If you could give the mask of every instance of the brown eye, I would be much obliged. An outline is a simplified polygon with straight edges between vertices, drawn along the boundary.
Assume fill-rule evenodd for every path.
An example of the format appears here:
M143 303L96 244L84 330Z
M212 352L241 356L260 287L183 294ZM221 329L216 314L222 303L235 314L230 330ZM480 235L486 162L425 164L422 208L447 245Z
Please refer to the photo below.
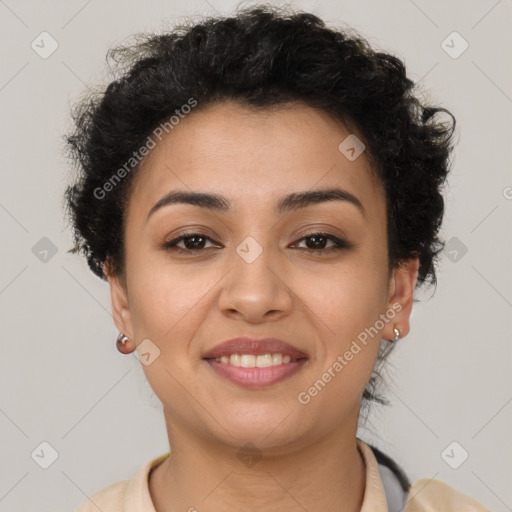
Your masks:
M351 244L333 235L319 232L311 233L306 236L301 238L298 242L306 241L306 246L303 250L319 253L324 253L343 249L350 248ZM326 245L331 241L334 245L326 248Z
M213 242L211 238L207 236L202 233L186 233L174 239L163 244L162 248L166 250L171 250L181 252L200 252L206 248L205 245L208 241ZM183 246L179 247L179 244L183 243Z

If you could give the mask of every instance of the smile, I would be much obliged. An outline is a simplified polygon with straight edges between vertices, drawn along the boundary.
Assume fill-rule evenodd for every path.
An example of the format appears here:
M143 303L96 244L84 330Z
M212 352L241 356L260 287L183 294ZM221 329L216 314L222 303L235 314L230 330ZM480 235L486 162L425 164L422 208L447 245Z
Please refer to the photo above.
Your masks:
M292 357L278 353L269 354L261 354L257 355L249 354L237 354L225 355L215 358L215 361L225 364L230 364L234 366L239 366L247 368L256 367L262 368L264 367L275 366L288 363L292 361ZM294 358L294 362L298 360Z
M301 369L303 365L307 362L307 358L292 359L289 355L283 355L279 353L269 354L237 354L225 355L215 358L205 359L208 365L220 376L238 385L248 388L258 388L270 386L278 383L290 377Z

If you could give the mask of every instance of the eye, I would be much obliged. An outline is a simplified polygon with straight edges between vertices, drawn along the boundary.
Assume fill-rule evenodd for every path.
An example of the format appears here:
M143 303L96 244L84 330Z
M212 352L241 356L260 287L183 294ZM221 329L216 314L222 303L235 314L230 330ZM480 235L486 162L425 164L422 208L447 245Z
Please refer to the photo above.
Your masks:
M335 251L352 247L350 243L335 236L327 233L318 232L314 232L302 237L299 242L311 240L310 247L303 248L304 250L315 253L330 253L331 251ZM334 245L330 247L326 248L324 247L330 240ZM306 245L308 244L306 241Z
M187 253L196 252L198 253L205 249L204 245L207 241L214 242L211 238L202 233L190 232L191 233L186 233L170 241L164 243L162 249L175 251L181 253ZM183 241L184 247L177 246Z

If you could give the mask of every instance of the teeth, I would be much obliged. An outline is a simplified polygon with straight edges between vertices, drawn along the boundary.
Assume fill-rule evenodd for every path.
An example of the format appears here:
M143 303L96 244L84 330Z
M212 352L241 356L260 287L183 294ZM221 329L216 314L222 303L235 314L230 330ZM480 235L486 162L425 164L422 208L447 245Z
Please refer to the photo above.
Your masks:
M258 355L256 358L256 367L267 367L272 366L273 362L272 358L272 354L268 354Z
M257 367L261 368L266 367L275 366L283 364L290 363L291 359L289 355L283 355L279 353L269 354L261 354L257 355L249 354L238 354L224 355L215 359L218 362L225 364L230 364L234 366L240 366L246 368L250 368Z
M241 365L241 367L245 367L246 368L251 367L255 367L256 365L256 356L252 355L243 354L240 359Z

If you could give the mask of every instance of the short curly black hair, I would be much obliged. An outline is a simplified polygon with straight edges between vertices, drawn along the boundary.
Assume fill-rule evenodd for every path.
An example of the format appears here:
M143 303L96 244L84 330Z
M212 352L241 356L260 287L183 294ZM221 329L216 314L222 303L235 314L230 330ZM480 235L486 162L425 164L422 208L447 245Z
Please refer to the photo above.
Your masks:
M163 34L136 34L136 42L108 50L107 60L119 74L106 88L88 93L73 109L74 131L64 137L69 156L78 169L75 183L66 189L64 201L74 232L74 246L69 252L84 254L91 270L104 280L103 264L107 263L110 273L124 276L124 220L132 184L141 160L142 147L157 127L185 110L184 106L196 103L195 112L224 100L235 100L250 108L265 109L301 102L326 112L358 134L366 146L365 153L386 191L389 270L414 257L419 257L418 287L426 281L436 285L436 261L445 243L438 237L445 208L442 192L449 170L455 119L446 108L424 104L417 92L419 86L407 77L404 63L395 56L372 49L367 41L352 28L332 29L312 13L295 12L288 8L263 4L236 12L235 16L205 18L201 23L184 23ZM362 396L363 405L371 401L386 403L377 393L382 363L395 345L383 341L376 365ZM439 114L447 114L449 118L439 119Z
M446 108L426 105L412 91L417 87L406 75L404 63L395 56L372 49L367 41L351 28L333 30L313 14L263 4L236 12L235 16L206 18L200 23L187 22L164 34L137 34L135 43L108 50L107 60L120 75L104 89L90 92L73 109L74 131L64 137L68 155L77 168L76 181L65 190L65 204L74 232L74 246L69 252L84 254L93 273L104 280L103 263L108 263L110 272L122 276L124 271L124 216L138 162L110 192L99 197L97 192L138 151L153 130L194 98L198 105L195 111L223 100L236 100L252 108L267 108L300 101L326 112L353 129L365 141L366 153L386 190L389 264L392 268L413 257L420 258L417 286L427 280L436 285L436 260L444 245L438 236L444 211L444 203L441 191L449 170L455 119ZM438 120L439 113L447 114L450 119Z

